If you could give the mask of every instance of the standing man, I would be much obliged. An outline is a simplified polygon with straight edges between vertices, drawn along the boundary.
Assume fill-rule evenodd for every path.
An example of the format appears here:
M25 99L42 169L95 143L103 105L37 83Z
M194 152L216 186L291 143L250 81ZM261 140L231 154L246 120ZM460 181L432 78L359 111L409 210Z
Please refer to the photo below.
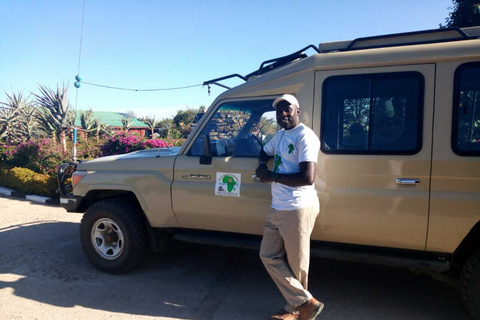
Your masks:
M319 210L319 203L314 184L316 169L316 165L320 144L319 139L312 130L300 122L299 118L300 110L297 99L293 95L285 94L274 101L273 106L276 110L276 118L279 125L283 128L264 147L259 156L259 165L255 172L261 181L271 183L272 197L272 207L267 216L260 253L260 257L268 272L287 301L287 306L279 313L271 317L271 319L295 320L314 320L322 310L324 305L313 297L307 290L310 253L310 238ZM273 172L269 170L266 163L270 158L274 158L274 165Z

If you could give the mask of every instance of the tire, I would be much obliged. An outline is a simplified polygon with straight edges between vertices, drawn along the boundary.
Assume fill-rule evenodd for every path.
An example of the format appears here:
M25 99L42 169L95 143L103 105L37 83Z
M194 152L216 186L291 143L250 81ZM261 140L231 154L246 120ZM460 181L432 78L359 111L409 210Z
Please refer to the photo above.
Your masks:
M469 258L463 267L461 279L461 284L462 297L467 307L470 312L476 319L480 319L480 250L476 250Z
M119 274L124 273L140 265L143 261L148 251L148 239L145 221L141 209L125 201L118 198L111 198L98 201L88 208L82 219L80 227L80 236L83 249L91 263L98 269L108 273Z

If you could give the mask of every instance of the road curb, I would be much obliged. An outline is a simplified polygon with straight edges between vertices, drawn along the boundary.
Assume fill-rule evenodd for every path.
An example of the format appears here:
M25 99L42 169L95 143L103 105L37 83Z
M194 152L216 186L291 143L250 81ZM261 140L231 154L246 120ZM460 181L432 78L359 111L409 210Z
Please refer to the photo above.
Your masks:
M59 199L55 198L51 198L35 195L30 195L7 188L3 187L0 187L0 194L16 198L20 198L35 202L52 205L60 205L60 203Z

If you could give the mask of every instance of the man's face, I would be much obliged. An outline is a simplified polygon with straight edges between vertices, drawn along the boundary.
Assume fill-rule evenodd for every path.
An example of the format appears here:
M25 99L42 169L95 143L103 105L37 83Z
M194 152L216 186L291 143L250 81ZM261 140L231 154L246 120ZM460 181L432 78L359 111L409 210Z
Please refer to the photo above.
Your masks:
M295 105L291 105L288 101L283 100L278 103L276 107L276 115L277 123L283 128L287 130L291 129L295 127L299 124L299 115L300 111Z

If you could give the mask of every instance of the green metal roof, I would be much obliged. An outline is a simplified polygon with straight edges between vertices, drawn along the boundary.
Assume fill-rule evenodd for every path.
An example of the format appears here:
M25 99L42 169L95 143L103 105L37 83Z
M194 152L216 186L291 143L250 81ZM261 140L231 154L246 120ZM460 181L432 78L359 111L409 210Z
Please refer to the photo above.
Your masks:
M131 121L131 127L142 127L148 128L148 125L138 120L137 118L131 117L126 113L117 112L93 111L91 116L94 118L98 118L109 127L122 127L122 118L129 118ZM80 117L81 113L87 111L81 110L77 110L77 115L75 123L75 126L81 126Z

